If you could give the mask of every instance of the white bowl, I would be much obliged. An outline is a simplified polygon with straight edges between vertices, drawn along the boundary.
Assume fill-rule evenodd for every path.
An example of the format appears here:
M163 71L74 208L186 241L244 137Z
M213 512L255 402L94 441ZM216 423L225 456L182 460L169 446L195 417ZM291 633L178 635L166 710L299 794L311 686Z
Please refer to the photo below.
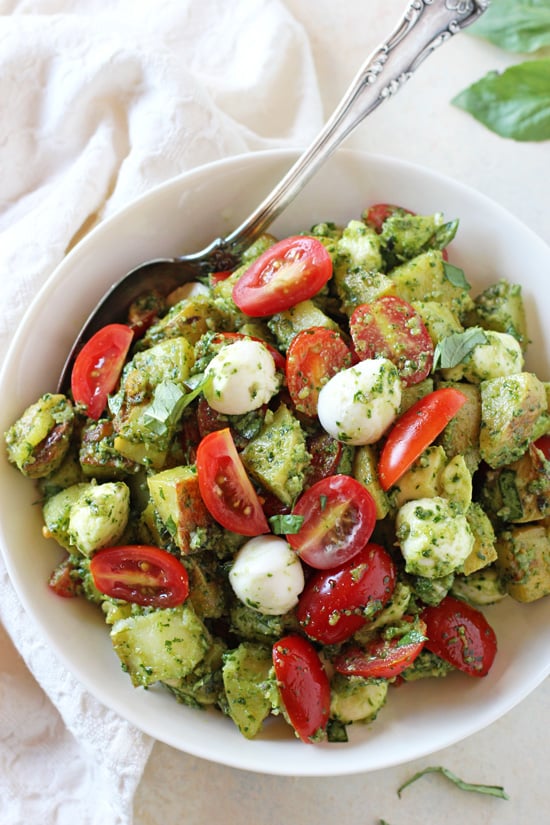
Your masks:
M373 724L351 726L349 743L306 746L294 738L289 727L279 719L269 723L255 741L245 741L231 721L217 713L203 712L180 705L163 689L134 689L113 651L101 613L82 600L57 598L45 585L61 553L41 536L41 516L32 484L13 469L2 456L0 475L0 517L1 543L10 576L24 606L41 627L47 641L72 672L97 698L147 733L182 751L230 766L266 773L299 776L343 775L378 769L411 760L448 746L489 725L523 699L550 673L550 597L525 606L508 599L486 611L498 635L499 650L493 669L484 680L456 674L441 680L427 680L390 690L387 704ZM199 168L159 187L91 232L62 262L29 309L9 351L0 380L2 433L38 395L54 388L70 344L97 299L121 275L145 259L197 250L214 237L226 234L250 212L297 156L287 149L241 156ZM549 380L550 334L543 331L540 309L546 305L542 274L550 271L550 249L514 217L479 193L447 178L393 159L343 151L330 160L272 229L278 236L298 232L323 219L343 222L358 216L366 205L381 201L398 203L418 212L444 211L446 218L460 217L460 228L452 249L451 261L463 267L475 291L502 277L523 284L531 338L528 367Z

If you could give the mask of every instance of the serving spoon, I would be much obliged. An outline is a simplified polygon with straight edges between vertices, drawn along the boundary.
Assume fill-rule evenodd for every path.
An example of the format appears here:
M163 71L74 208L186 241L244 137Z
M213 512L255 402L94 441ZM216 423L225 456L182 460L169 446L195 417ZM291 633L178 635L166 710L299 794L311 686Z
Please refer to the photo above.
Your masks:
M158 259L146 262L133 269L110 288L87 319L72 347L58 382L58 391L65 392L69 388L72 366L76 355L86 341L103 326L116 321L125 321L129 305L140 295L152 289L167 294L180 285L215 271L231 270L237 266L242 253L288 206L318 169L353 130L381 103L391 97L410 78L417 68L434 50L475 21L488 8L490 0L411 0L391 34L370 56L359 70L335 111L317 136L280 181L245 221L224 238L217 238L203 250L178 257Z

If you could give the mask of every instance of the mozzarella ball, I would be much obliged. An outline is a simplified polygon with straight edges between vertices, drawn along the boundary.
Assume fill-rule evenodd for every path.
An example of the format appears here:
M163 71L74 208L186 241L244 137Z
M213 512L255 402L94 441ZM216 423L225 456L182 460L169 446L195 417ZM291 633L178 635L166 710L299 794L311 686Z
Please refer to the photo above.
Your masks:
M371 444L378 441L395 419L399 410L401 399L401 383L397 369L393 363L385 358L365 359L355 365L336 374L324 385L319 394L318 415L321 425L334 438L352 445Z
M440 578L459 569L474 547L474 537L465 516L455 510L447 499L436 496L432 498L422 498L408 502L399 509L396 520L396 529L397 537L405 563L406 573L431 578Z
M285 613L297 604L298 598L304 587L304 574L300 560L284 539L272 535L255 537L248 541L239 549L229 574L229 580L232 588L239 600L251 608L265 614L278 615Z
M181 285L174 290L168 295L167 302L169 306L173 306L181 301L196 297L200 295L204 296L208 296L210 292L209 288L203 283L196 281L191 281Z
M259 408L270 400L278 391L280 384L273 357L265 346L260 342L244 338L223 347L210 362L205 372L205 376L212 376L212 381L204 388L204 395L210 406L221 414L232 415L243 414Z

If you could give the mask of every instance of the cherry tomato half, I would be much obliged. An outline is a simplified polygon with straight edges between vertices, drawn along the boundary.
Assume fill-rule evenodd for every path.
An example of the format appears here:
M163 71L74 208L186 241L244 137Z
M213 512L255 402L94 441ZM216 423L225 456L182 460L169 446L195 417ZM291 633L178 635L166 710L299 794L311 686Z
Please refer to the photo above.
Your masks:
M51 574L48 583L49 588L59 596L65 598L72 598L78 596L80 591L81 582L77 575L70 558L66 558L58 564Z
M453 388L441 388L423 397L413 404L397 421L391 430L382 449L378 465L379 482L384 490L388 490L407 470L428 446L432 443L467 400L464 394Z
M227 529L245 536L255 536L269 532L269 527L259 499L245 470L228 427L211 433L202 439L197 449L196 463L197 467L200 493L207 508L214 519Z
M313 639L324 644L337 644L347 640L367 622L365 611L370 619L389 601L395 588L396 576L395 565L386 550L378 544L369 543L352 559L334 569L318 571L307 582L296 607L296 616L303 630Z
M160 607L173 607L185 602L189 591L188 575L186 569L178 559L168 552L157 547L145 545L125 545L101 549L94 554L90 562L90 570L94 583L98 590L108 596L145 606Z
M472 676L485 676L491 667L497 651L497 642L495 633L482 613L465 602L447 595L438 605L425 607L420 617L426 624L426 648L458 669Z
M366 224L375 230L379 235L382 231L384 222L395 213L415 214L412 212L397 205L384 203L379 203L371 206L363 212L363 218Z
M353 557L363 548L370 538L376 522L376 507L372 496L364 486L350 476L338 474L320 480L304 492L292 510L292 514L303 516L304 520L300 529L297 533L286 535L287 540L304 562L317 569L328 569L344 563Z
M293 403L297 410L311 417L317 414L319 392L333 375L352 364L352 354L339 332L323 327L311 327L300 332L293 338L287 351L286 368L287 387Z
M402 643L401 638L394 638L390 640L374 639L364 647L357 645L351 645L334 659L333 663L336 671L344 675L353 675L365 678L379 678L390 679L395 677L412 664L424 647L425 640L420 638L416 641ZM421 619L417 627L420 637L426 634L426 625Z
M273 645L272 657L280 695L289 720L302 741L310 743L324 738L330 710L330 684L318 654L310 642L298 635L291 634L281 639Z
M287 309L317 293L332 276L332 263L329 253L318 239L308 236L291 236L273 245L257 258L241 276L233 287L232 297L238 308L247 315L260 317L276 313Z
M362 304L355 309L350 318L350 330L356 354L362 360L385 356L398 368L401 380L407 386L418 383L428 376L433 365L434 348L432 340L421 317L407 301L395 296L383 296L368 304Z
M533 442L532 446L538 450L543 454L545 460L550 460L550 435L545 434Z
M100 417L105 408L108 396L116 386L129 349L134 336L132 329L124 324L111 324L102 328L89 339L77 355L72 371L71 388L75 402L85 407L89 417L96 420Z

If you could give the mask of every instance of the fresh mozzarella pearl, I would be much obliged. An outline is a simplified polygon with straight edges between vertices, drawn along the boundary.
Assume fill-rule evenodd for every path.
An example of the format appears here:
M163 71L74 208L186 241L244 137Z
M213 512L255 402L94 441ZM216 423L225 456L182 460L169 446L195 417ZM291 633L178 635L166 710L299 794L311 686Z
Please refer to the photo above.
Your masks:
M168 297L168 304L172 306L184 300L202 295L209 295L210 291L208 287L200 282L193 282L188 282L176 288Z
M401 507L396 517L396 531L402 554L405 560L405 569L408 573L429 578L439 578L459 569L472 550L474 543L474 537L465 515L455 512L449 501L441 497L436 496L432 498L422 498L408 502Z
M75 545L82 554L90 556L97 549L117 542L122 535L128 522L130 507L130 495L128 486L123 482L106 482L101 484L89 484L71 507L69 517L69 534L71 543Z
M238 599L253 609L265 614L276 615L283 614L295 606L304 586L304 574L300 560L285 540L276 536L258 536L248 541L239 549L229 574L229 581Z
M336 374L324 385L319 394L318 409L318 417L324 429L336 439L354 445L371 444L378 441L394 420L398 412L401 400L401 384L397 369L393 363L384 358L364 360L355 365Z
M241 339L224 347L213 357L204 374L212 376L212 381L205 386L204 394L210 406L221 414L232 415L243 414L259 408L266 403L277 393L280 383L273 358L266 347L260 342L248 339Z

